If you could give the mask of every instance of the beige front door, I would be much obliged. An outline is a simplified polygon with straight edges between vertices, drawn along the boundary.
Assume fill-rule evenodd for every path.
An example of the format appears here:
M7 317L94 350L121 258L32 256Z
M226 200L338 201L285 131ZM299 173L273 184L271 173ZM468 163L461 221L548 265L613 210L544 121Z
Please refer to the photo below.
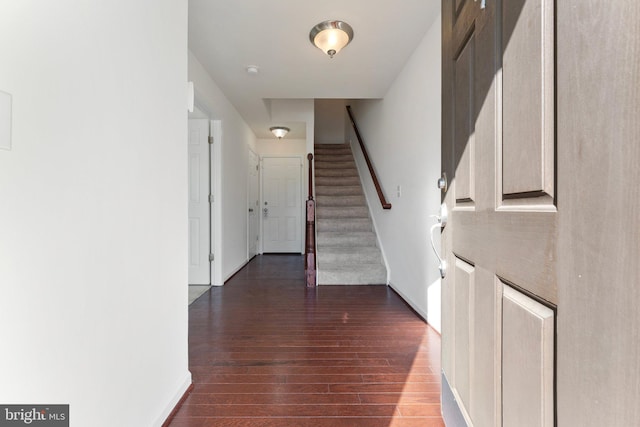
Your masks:
M636 0L619 0L604 2L593 0L556 0L557 48L557 134L558 242L557 249L558 269L557 364L557 426L640 426L640 83L640 38L638 30L640 19L640 3Z
M447 266L442 288L442 330L443 412L448 425L501 426L553 426L555 418L555 333L558 298L556 285L558 216L556 195L554 5L553 0L443 0L443 120L442 159L448 185L443 198L450 214L442 233L442 247Z

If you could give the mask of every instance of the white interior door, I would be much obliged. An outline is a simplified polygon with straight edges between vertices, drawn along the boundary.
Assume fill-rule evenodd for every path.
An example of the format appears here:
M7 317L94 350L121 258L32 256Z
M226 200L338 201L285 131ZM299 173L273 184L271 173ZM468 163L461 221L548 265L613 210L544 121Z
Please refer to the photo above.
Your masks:
M263 159L263 173L262 177L263 187L262 215L263 223L263 252L302 252L302 202L301 187L302 183L301 176L302 171L300 158L274 158L268 157Z
M249 152L248 181L249 190L248 195L248 257L249 259L253 258L258 252L259 230L258 224L260 207L259 198L259 157L252 151Z
M210 157L208 140L209 136L209 120L203 119L190 119L188 123L189 136L188 141L188 184L189 204L188 209L189 249L188 254L189 264L188 273L189 284L200 285L207 285L211 283L209 254L210 250L210 205L209 201L210 187L210 172L209 161Z

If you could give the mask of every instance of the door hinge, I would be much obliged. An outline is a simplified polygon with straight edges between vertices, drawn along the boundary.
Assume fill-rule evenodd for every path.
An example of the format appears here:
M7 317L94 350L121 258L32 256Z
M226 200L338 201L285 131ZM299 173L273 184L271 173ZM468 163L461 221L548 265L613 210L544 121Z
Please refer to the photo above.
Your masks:
M210 204L214 203L214 196L213 194L209 194L208 199L208 200Z
M256 171L259 171L259 165L256 165Z
M214 260L214 255L215 254L211 253L209 255L209 262L213 262Z
M208 142L209 144L213 144L214 143L214 139L213 136L209 136L208 138Z

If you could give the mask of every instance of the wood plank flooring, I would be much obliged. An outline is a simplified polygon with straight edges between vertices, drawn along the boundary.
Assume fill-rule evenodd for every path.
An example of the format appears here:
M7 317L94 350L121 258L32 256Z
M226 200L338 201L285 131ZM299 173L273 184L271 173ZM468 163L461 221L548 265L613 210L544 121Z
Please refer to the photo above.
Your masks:
M194 389L169 425L175 427L415 427L444 426L440 413L440 336L415 314L391 289L384 286L324 286L313 289L305 288L302 256L295 255L263 255L255 258L223 287L213 288L193 303L189 310L190 369L193 375Z

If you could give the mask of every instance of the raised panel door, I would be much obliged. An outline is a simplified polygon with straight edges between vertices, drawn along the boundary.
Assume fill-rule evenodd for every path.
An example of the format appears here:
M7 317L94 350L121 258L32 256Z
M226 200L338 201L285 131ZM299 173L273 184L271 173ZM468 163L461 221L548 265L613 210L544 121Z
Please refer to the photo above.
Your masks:
M553 22L553 3L542 0L456 2L452 0L443 0L443 118L442 151L443 170L449 181L443 199L450 211L449 220L442 232L442 250L449 267L442 284L443 323L442 346L443 380L454 395L454 400L443 401L443 405L455 405L468 426L502 426L504 415L517 411L514 400L504 399L503 380L514 381L511 370L503 371L503 347L519 341L533 343L542 340L535 330L511 319L519 319L510 311L505 311L505 282L522 291L550 310L557 304L556 259L557 211L555 200L554 79ZM554 392L552 383L541 381L543 398L531 405L546 405L545 410L553 412ZM503 338L505 321L510 326L507 343ZM543 337L554 337L553 329ZM521 355L530 355L527 347ZM554 375L553 368L544 375Z
M208 198L210 187L209 145L208 141L209 133L209 121L205 119L189 119L188 124L188 213L188 230L189 234L188 259L188 278L189 284L198 285L207 285L211 283L209 254L210 250L210 207Z
M263 162L263 195L262 214L264 235L263 240L263 252L302 252L302 199L301 158L276 158L264 157Z

